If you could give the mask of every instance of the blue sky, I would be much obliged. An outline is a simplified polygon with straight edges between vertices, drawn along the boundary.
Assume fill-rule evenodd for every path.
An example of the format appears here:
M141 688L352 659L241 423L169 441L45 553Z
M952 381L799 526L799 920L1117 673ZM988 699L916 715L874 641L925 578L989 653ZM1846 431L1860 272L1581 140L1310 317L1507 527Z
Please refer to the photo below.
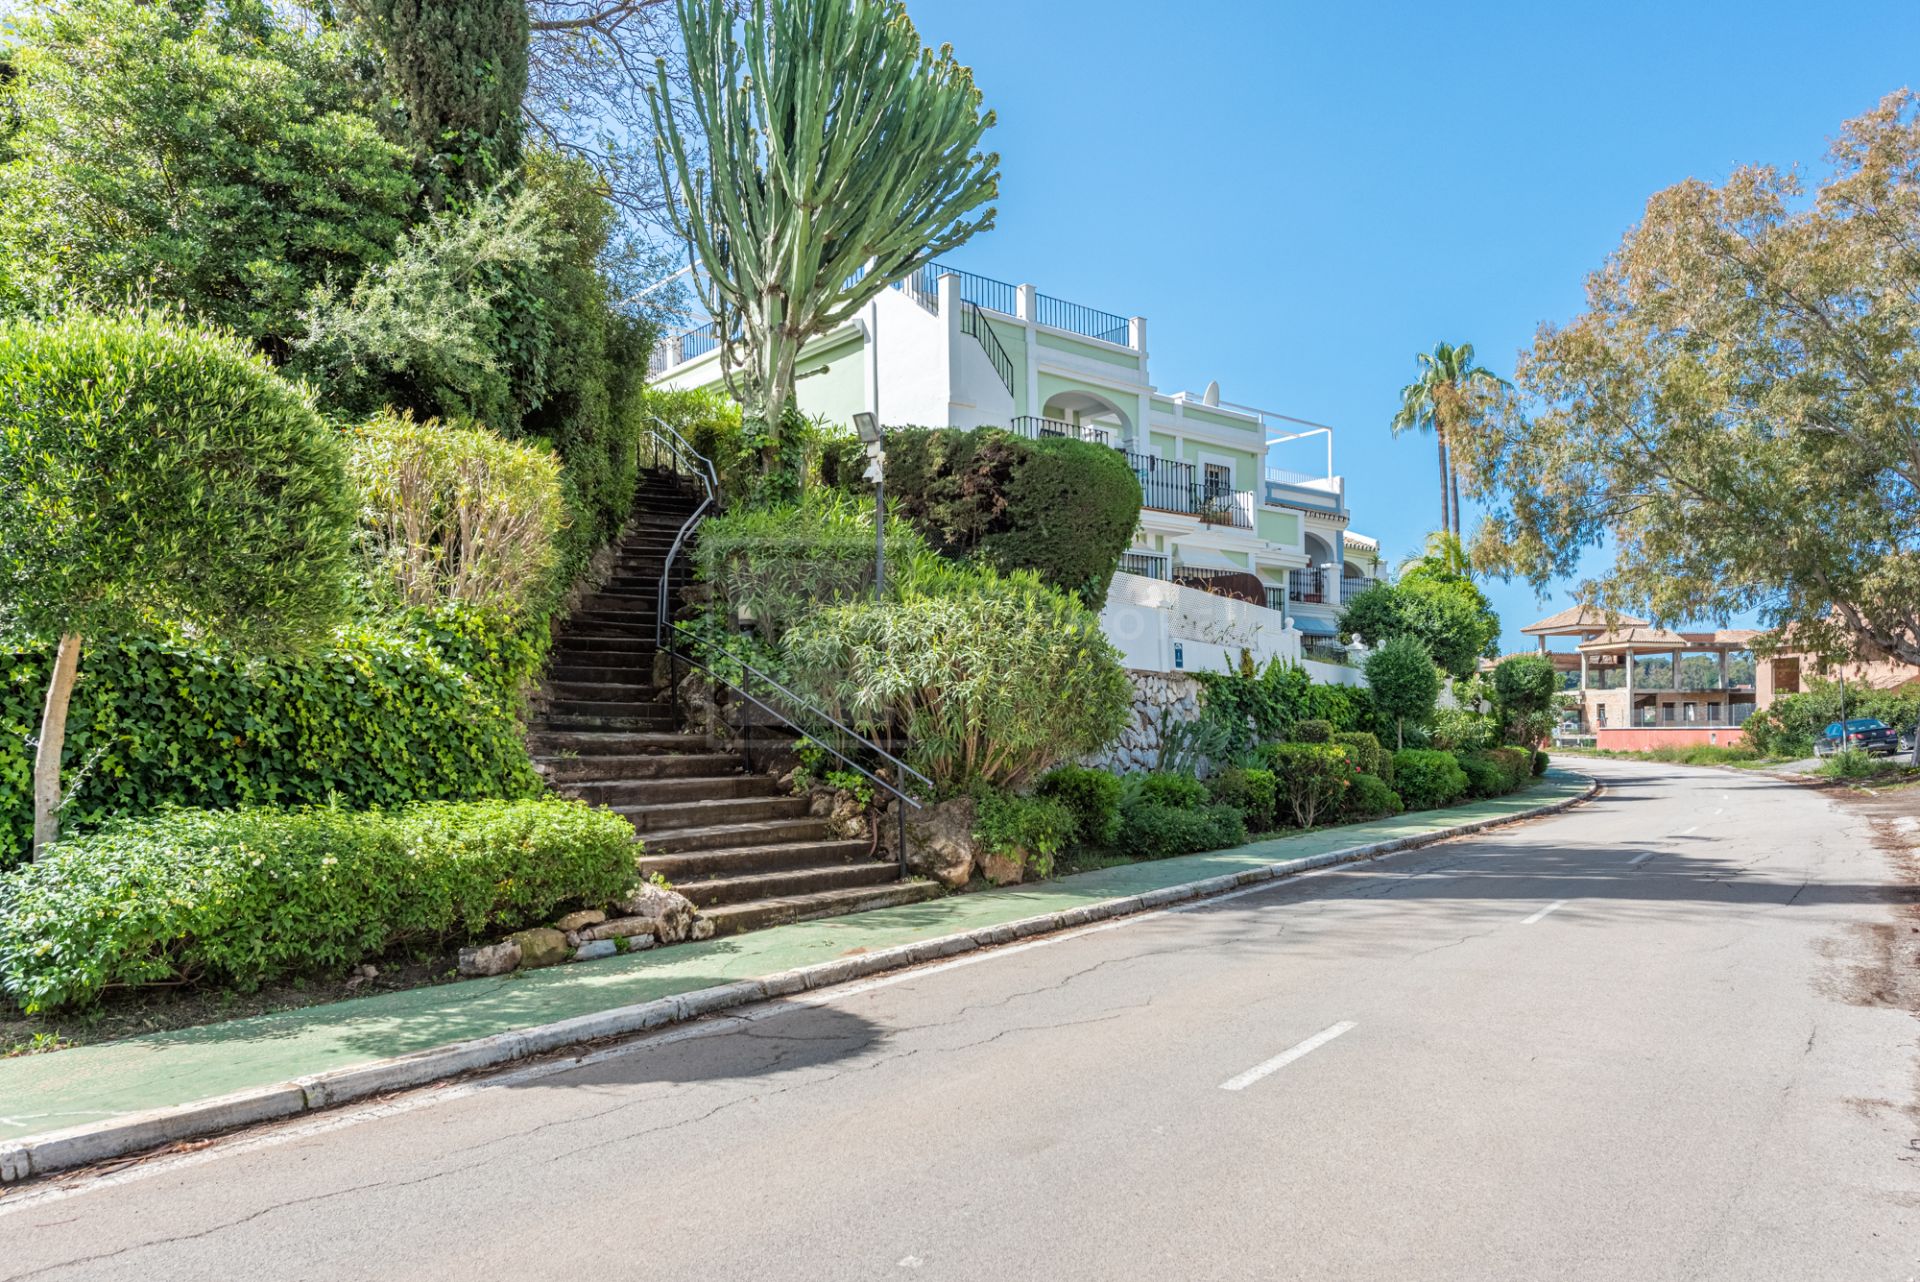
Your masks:
M1219 379L1226 397L1337 426L1336 466L1347 476L1356 528L1380 537L1395 563L1439 523L1431 438L1392 439L1387 425L1417 352L1439 340L1475 342L1481 361L1505 375L1540 323L1578 312L1585 278L1637 219L1652 191L1692 175L1714 181L1749 160L1818 169L1837 126L1901 85L1920 84L1920 4L1858 0L1822 5L1780 2L1331 4L1117 0L908 0L926 43L952 42L1001 120L989 136L1004 165L998 227L950 258L961 266L1115 312L1148 316L1153 378L1169 392ZM1568 602L1497 581L1488 585L1513 648L1519 627Z

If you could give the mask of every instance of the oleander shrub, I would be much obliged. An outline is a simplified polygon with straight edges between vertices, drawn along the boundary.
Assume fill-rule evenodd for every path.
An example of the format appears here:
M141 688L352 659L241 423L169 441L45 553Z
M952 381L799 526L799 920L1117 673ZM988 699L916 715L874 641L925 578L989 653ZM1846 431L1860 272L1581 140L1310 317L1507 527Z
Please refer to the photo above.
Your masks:
M1262 751L1262 759L1276 778L1280 815L1302 828L1307 828L1332 815L1339 809L1358 772L1343 747L1329 743L1308 743L1271 744Z
M1079 827L1075 811L1062 801L1051 797L1018 795L989 790L979 798L973 835L988 851L1017 859L1029 873L1043 877L1051 874L1056 856L1074 839Z
M1232 806L1241 813L1249 832L1266 832L1275 829L1277 821L1277 782L1273 773L1265 769L1233 766L1209 777L1205 784L1213 802Z
M1536 777L1543 776L1550 767L1550 756L1545 750L1535 750L1532 757L1531 770L1532 775Z
M361 496L362 547L367 559L367 578L377 598L404 606L431 606L452 600L504 614L540 612L558 600L566 586L556 580L561 551L559 540L568 520L559 459L544 445L509 442L477 425L414 419L388 410L357 426L352 434L348 470Z
M90 650L73 694L64 757L69 796L63 822L69 832L87 831L112 817L139 816L170 806L210 807L338 802L352 808L393 807L420 800L531 796L541 790L518 721L522 693L542 659L539 640L468 607L445 606L336 628L324 644L301 654L248 657L221 646L174 639L105 644ZM32 734L37 727L51 659L50 646L0 647L0 867L24 856L31 827Z
M1058 762L1097 751L1118 736L1132 710L1132 686L1095 614L1027 572L1002 575L986 566L960 566L928 555L904 569L890 602L833 605L811 611L788 631L786 656L800 685L867 732L901 731L910 746L906 758L946 795L980 786L1014 791Z
M1307 744L1323 744L1331 742L1335 733L1334 725L1330 720L1315 718L1308 718L1295 723L1288 737L1291 742Z
M1332 742L1346 749L1349 759L1364 773L1380 777L1384 781L1391 785L1391 756L1383 748L1376 735L1364 731L1335 733L1332 737Z
M1109 846L1117 839L1120 829L1120 805L1123 789L1121 779L1106 770L1064 764L1054 768L1037 781L1034 790L1036 796L1060 802L1073 814L1077 839L1094 846Z
M1365 819L1400 814L1404 808L1401 797L1389 784L1375 774L1362 773L1355 777L1343 803L1342 815L1351 819Z
M887 488L903 514L944 556L974 560L1005 572L1029 570L1053 588L1076 595L1089 609L1101 609L1114 572L1139 522L1141 484L1118 450L1069 439L1029 440L999 429L893 428L887 436ZM843 460L832 454L823 457L823 480L854 490L864 487L852 455Z
M1420 810L1450 806L1467 793L1469 781L1459 762L1451 753L1435 749L1405 749L1393 754L1395 788L1409 810Z
M1210 802L1205 785L1187 775L1150 773L1126 777L1121 809L1122 818L1119 845L1122 852L1147 858L1160 858L1230 847L1245 842L1248 828L1237 807Z
M339 808L182 810L115 822L97 832L56 842L37 862L0 876L0 987L27 1013L88 1005L109 988L194 984L249 990L274 979L343 968L399 947L441 944L542 922L562 907L611 903L635 881L633 830L622 817L579 802L549 799L425 804L400 811L351 811Z

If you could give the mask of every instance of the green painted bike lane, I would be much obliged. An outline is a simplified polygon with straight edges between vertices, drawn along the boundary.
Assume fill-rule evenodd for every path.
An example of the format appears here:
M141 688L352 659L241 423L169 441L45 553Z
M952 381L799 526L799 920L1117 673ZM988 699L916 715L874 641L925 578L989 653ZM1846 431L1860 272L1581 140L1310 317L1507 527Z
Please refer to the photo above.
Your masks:
M1535 785L1505 798L1254 842L1223 851L1138 863L1022 886L959 895L595 961L390 993L0 1061L0 1142L22 1139L144 1110L170 1107L486 1036L770 975L791 969L1149 892L1373 843L1409 839L1465 824L1486 823L1580 796L1589 780L1555 771Z

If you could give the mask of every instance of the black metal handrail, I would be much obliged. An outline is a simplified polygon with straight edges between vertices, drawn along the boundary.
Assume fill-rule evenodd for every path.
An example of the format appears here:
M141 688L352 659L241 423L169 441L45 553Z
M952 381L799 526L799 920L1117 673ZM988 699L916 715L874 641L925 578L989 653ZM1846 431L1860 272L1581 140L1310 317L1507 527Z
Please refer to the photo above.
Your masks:
M1036 296L1036 321L1040 324L1123 346L1129 344L1130 326L1126 318L1081 304L1069 302L1050 295L1040 294Z
M1121 572L1157 580L1166 580L1170 578L1170 558L1165 554L1126 552L1121 555L1117 568Z
M670 665L681 661L739 692L744 698L824 749L896 799L899 828L898 859L904 872L907 852L906 811L922 809L924 804L904 788L876 774L833 743L825 742L816 728L811 730L797 718L808 717L832 727L852 746L897 771L902 784L911 779L930 793L932 781L877 744L863 736L723 646L701 637L670 617L669 583L676 560L699 524L718 503L719 483L711 461L694 449L668 424L655 415L650 433L657 460L664 452L678 470L694 475L706 492L702 501L679 528L662 567L656 604L656 650L669 656L669 681L678 699L678 680ZM740 671L743 681L730 681L694 656L692 645L683 649L674 643L683 636L710 650L717 650ZM752 688L756 681L764 691L777 693L789 706L780 708L757 696ZM750 726L743 741L751 765Z
M1108 429L1078 424L1069 421L1031 415L1021 415L1012 420L1011 430L1020 435L1033 439L1045 437L1064 437L1101 445L1112 445L1111 434Z
M1014 366L1012 361L985 318L978 304L967 300L961 310L961 330L976 338L1009 394L1013 393Z

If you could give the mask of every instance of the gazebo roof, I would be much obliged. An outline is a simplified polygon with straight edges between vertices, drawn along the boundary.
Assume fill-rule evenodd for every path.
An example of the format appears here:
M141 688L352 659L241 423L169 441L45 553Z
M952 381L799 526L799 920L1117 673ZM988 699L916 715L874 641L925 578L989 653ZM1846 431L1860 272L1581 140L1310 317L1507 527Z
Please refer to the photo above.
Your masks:
M1585 653L1632 653L1670 651L1732 650L1746 648L1759 633L1753 630L1732 630L1697 632L1677 632L1649 626L1633 626L1601 634L1581 643L1576 650Z
M1649 626L1648 621L1624 614L1616 614L1609 618L1605 611L1583 604L1569 608L1521 629L1522 634L1537 636L1570 635L1609 630L1617 627L1644 628Z

